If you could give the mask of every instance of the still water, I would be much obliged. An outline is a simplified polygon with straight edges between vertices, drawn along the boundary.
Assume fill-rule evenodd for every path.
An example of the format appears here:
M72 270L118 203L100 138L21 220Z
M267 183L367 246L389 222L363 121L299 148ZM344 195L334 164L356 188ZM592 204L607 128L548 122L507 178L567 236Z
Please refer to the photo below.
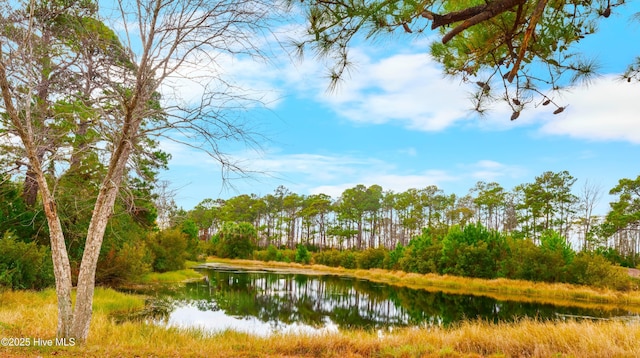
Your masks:
M447 326L461 321L481 319L489 322L512 321L526 317L555 320L574 318L603 319L638 316L634 313L620 309L565 307L537 303L510 301L499 301L489 297L451 294L399 287L353 278L329 275L311 275L218 267L199 269L208 279L160 291L153 302L156 323L183 328L197 328L212 332L222 331L228 329L260 335L293 332L328 332L349 329L373 329L383 331L399 327Z

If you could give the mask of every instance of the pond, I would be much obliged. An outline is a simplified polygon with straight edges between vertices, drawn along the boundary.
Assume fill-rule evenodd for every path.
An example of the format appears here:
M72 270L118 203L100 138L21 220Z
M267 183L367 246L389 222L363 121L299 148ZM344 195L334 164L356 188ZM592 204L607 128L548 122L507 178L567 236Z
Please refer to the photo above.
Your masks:
M355 329L391 330L396 327L448 326L462 321L479 319L491 322L508 322L527 317L545 320L557 320L579 318L599 319L638 318L637 313L619 309L565 307L538 303L511 301L500 301L489 297L452 294L400 287L347 277L331 275L313 275L222 267L199 268L205 280L156 291L157 298L152 301L155 323L184 328L199 328L212 333L229 329L259 335L269 335L275 333L302 332L311 333Z

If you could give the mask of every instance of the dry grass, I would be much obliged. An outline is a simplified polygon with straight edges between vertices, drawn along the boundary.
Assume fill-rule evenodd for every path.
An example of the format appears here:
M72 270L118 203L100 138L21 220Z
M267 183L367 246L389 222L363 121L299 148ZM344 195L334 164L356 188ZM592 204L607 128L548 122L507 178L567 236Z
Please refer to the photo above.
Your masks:
M562 357L640 357L640 323L618 321L569 321L556 323L525 320L516 323L494 324L482 322L468 322L449 329L440 328L402 329L384 333L359 331L317 335L280 335L264 338L233 332L206 335L200 331L169 329L140 322L114 323L106 313L129 308L142 298L104 289L96 292L96 307L88 343L71 347L0 347L0 356L7 357L63 356L78 357L310 357ZM27 292L0 292L0 338L19 337L54 339L56 315L55 298L52 289L41 293Z

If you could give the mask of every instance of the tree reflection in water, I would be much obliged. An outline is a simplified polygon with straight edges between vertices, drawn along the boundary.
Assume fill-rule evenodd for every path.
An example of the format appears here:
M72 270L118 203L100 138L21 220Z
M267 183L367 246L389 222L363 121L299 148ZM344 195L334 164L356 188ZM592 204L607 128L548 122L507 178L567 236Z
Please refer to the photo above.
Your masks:
M491 322L509 322L525 317L537 318L543 320L567 317L584 317L605 318L629 315L626 311L553 306L549 304L509 301L499 301L484 296L456 295L387 285L364 280L330 275L316 276L298 274L235 270L215 268L203 270L209 280L188 283L181 289L170 290L160 295L164 300L171 299L173 308L160 320L165 324L184 327L197 327L213 331L231 329L266 335L276 332L308 332L331 331L338 329L385 329L390 327L423 326L446 326L466 320L480 319Z

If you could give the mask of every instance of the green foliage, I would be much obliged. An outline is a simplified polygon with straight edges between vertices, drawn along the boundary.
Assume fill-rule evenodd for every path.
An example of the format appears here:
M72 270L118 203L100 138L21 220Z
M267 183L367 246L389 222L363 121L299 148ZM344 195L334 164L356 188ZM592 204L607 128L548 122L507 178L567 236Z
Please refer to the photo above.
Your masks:
M134 242L125 242L119 250L113 248L104 255L101 256L98 262L98 268L96 272L96 282L107 285L116 286L124 283L137 282L145 275L150 272L154 263L154 258L152 253L143 241Z
M253 251L256 246L257 234L256 230L252 224L245 222L238 223L232 222L225 222L216 236L218 237L217 249L216 252L218 256L228 258L251 258Z
M414 237L403 251L403 256L398 261L399 268L406 272L429 273L434 273L439 272L441 254L442 250L442 243L433 236L431 231L427 229L424 229L421 235Z
M318 252L313 255L313 259L314 263L328 266L332 267L336 267L340 266L340 264L342 257L342 252L338 250L332 249L330 250L326 250Z
M500 276L508 278L533 281L552 282L563 282L566 278L566 262L560 251L543 250L540 246L535 245L530 239L512 239L508 241L510 255L501 263L500 272Z
M341 267L349 269L354 269L358 267L358 258L360 254L359 252L355 252L351 250L340 251L340 250L333 249L331 250L327 250L315 253L313 256L313 263L334 267Z
M187 257L187 236L181 231L177 229L168 229L150 235L147 244L153 256L153 262L152 266L154 271L161 272L180 270L184 268Z
M581 252L576 256L568 267L567 272L569 282L574 284L587 285L604 288L609 288L617 290L626 291L631 288L631 280L625 269L623 269L611 265L608 260L600 255L593 253Z
M443 240L442 245L442 256L441 261L442 269L442 273L449 274L472 277L487 278L493 278L497 277L499 264L505 253L506 249L506 241L504 237L496 231L490 231L480 224L469 224L462 230L456 226L452 227Z
M340 266L347 269L353 269L357 268L357 260L356 253L350 250L346 251L343 251L340 259L340 263L339 266Z
M0 278L0 286L16 289L41 289L54 284L53 267L51 259L51 255L48 249L33 242L26 243L17 240L15 236L9 232L5 232L3 237L0 240Z
M26 241L35 241L42 244L48 243L48 238L42 234L46 234L46 222L42 211L27 207L21 195L21 187L9 178L0 176L0 214L0 233L11 231L18 239Z
M295 257L295 261L296 263L309 264L311 260L311 254L308 250L305 245L303 245L299 244L297 247Z
M198 228L196 224L193 220L187 219L180 224L180 228L181 232L185 234L187 239L187 246L186 251L187 255L187 259L192 260L199 260L203 252L201 244L200 246L200 241L198 237Z
M390 270L400 270L400 265L399 260L403 257L405 247L400 243L395 249L389 252L384 261L383 267Z
M254 251L253 258L257 260L266 261L280 261L278 260L282 255L274 244L270 244L267 248L266 250L258 250Z
M387 250L383 248L369 248L361 252L360 252L357 258L357 266L362 269L381 268L385 267L385 261L388 261L387 257L389 255Z
M560 254L565 264L569 264L572 261L575 254L567 240L558 233L554 231L547 231L540 237L540 247L543 252L558 253Z
M640 262L640 253L633 253L623 254L618 250L614 248L610 247L605 248L603 247L598 247L594 252L602 256L607 259L610 263L624 267L635 268L637 262Z

